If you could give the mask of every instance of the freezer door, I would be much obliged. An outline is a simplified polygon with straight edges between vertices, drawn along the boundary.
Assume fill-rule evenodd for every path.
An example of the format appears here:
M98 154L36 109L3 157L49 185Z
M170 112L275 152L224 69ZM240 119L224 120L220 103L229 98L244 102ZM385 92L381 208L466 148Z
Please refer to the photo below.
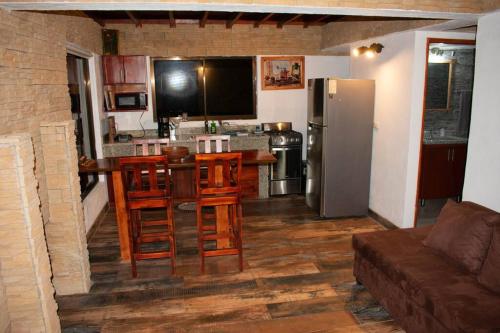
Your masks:
M321 126L316 125L312 123L308 123L307 140L307 157L306 161L307 165L306 186L306 204L319 214L321 209L322 193L322 171L323 157L322 159L323 151L323 133L325 129Z
M321 78L316 79L308 79L308 117L307 119L308 123L311 123L319 125L325 125L324 113L325 101L324 97L325 83L325 79Z

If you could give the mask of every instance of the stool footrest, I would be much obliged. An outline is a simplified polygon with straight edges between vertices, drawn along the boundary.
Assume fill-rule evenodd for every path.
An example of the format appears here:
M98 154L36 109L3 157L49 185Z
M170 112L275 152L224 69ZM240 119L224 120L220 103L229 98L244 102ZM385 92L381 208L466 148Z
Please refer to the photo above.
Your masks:
M228 255L236 255L240 254L240 253L238 249L234 249L228 248L230 249L223 249L211 250L207 250L203 251L202 255L205 257L219 256Z
M169 224L168 220L143 220L142 223L143 226L160 226L169 225Z
M169 258L173 257L173 255L170 251L167 251L163 252L143 253L135 253L134 255L136 260L151 259Z
M217 234L213 234L203 235L201 236L202 240L207 241L213 240L224 239L232 238L235 236L230 233L219 233Z

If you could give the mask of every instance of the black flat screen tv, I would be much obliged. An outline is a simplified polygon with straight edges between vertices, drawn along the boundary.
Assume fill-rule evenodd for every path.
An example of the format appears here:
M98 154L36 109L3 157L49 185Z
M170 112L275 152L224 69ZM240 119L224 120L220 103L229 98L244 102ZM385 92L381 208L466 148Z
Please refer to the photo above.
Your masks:
M204 119L206 114L207 119L256 119L255 92L255 57L219 57L217 58L204 58L175 60L157 59L153 60L155 80L154 88L155 110L157 117L175 117L186 111L190 120L199 120Z

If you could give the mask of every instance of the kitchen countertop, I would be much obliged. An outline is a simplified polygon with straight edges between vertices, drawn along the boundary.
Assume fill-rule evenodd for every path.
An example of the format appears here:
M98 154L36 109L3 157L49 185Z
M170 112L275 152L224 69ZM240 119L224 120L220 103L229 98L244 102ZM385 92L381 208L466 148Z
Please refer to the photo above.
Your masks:
M230 141L231 150L247 150L251 149L264 150L269 150L269 136L266 134L254 134L252 133L247 136L231 136ZM128 156L133 155L133 140L128 142L116 142L110 143L105 140L103 146L103 153L104 157L109 157ZM177 135L175 140L171 140L169 144L171 146L184 146L188 148L191 154L192 153L196 152L195 134L183 134L181 135ZM158 136L146 136L141 138L136 137L133 139L158 139Z
M451 144L467 144L468 140L468 138L455 136L446 136L442 137L440 136L436 136L432 138L424 138L423 143L427 145Z

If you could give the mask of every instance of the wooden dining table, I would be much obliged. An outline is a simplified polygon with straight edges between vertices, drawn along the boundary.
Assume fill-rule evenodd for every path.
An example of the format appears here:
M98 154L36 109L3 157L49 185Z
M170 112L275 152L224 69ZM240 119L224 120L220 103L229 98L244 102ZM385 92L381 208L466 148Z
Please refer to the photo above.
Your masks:
M79 165L79 173L111 173L112 179L115 207L120 249L121 259L125 261L130 261L130 251L128 221L128 217L124 190L119 163L119 157L109 157L101 159L97 159L95 164ZM264 150L237 150L233 152L242 152L242 162L243 166L255 166L272 164L276 162L276 158L268 151ZM192 154L187 156L179 161L169 161L169 169L173 170L182 169L195 169L195 155ZM217 220L217 228L224 228L223 221ZM217 246L226 247L223 245L217 244ZM175 188L175 181L173 185Z

